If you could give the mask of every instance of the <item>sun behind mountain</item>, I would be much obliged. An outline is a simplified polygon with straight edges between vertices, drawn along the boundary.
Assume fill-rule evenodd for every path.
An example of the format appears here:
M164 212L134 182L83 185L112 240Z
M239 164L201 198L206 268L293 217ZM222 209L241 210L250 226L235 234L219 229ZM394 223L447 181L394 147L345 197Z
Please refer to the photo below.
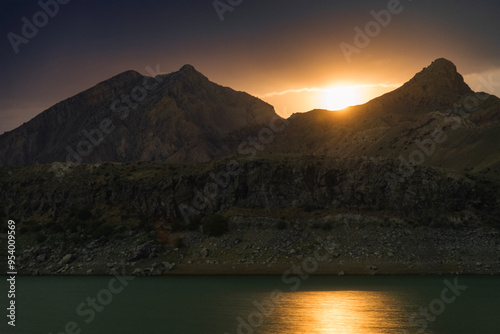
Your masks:
M350 106L357 105L362 103L361 94L357 86L338 86L330 88L324 90L321 95L321 100L319 103L319 107L324 109L333 110L341 110L346 108Z

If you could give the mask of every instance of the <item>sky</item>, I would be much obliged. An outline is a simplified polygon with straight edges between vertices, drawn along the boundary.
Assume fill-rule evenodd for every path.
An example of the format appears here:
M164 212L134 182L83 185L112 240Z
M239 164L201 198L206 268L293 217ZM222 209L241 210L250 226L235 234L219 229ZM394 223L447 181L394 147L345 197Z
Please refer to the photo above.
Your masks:
M285 117L296 112L305 112L316 108L339 109L348 105L362 103L400 86L437 58L446 58L453 61L472 89L500 95L500 19L500 1L496 0L388 0L335 1L327 0L44 0L38 1L0 0L0 133L14 129L51 106L123 71L132 70L148 75L147 67L156 68L162 73L174 72L189 63L215 83L257 96L273 105L277 113Z

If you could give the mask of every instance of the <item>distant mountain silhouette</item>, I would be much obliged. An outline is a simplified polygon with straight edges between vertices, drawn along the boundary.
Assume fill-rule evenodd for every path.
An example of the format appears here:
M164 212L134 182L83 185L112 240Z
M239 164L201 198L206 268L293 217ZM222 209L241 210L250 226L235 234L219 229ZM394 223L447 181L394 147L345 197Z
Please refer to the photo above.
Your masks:
M256 126L258 130L277 117L272 106L244 92L238 92L211 82L191 65L185 65L177 72L150 78L133 71L124 72L85 91L53 106L18 128L0 136L0 165L25 165L37 163L49 163L54 161L91 162L111 161L122 162L141 160L165 160L175 162L187 162L206 161L215 157L235 152L242 135Z
M500 176L500 101L497 97L483 93L475 93L466 84L453 63L445 59L438 59L415 76L401 87L361 105L348 108L342 111L314 110L306 113L292 115L286 129L278 139L273 148L275 152L298 153L344 157L370 156L397 159L404 163L422 164L439 167L452 168L461 171L480 172Z
M199 162L237 153L239 144L250 135L254 136L277 116L272 106L243 92L238 92L211 82L191 65L185 65L177 72L150 78L133 71L124 72L50 108L19 128L0 136L0 165L23 165L64 161L93 163L107 161L120 162L143 161ZM348 108L342 111L315 110L291 116L285 130L264 148L266 153L289 153L309 155L325 155L343 158L364 156L394 159L403 164L421 164L500 176L500 101L497 97L471 91L453 63L445 59L437 59L401 87L361 105Z
M437 110L444 110L450 108L462 98L469 95L475 94L464 81L463 77L458 73L455 65L451 62L445 59L437 59L429 66L425 68L401 87L393 91L371 101L371 106L380 108L383 113L397 113L416 115Z

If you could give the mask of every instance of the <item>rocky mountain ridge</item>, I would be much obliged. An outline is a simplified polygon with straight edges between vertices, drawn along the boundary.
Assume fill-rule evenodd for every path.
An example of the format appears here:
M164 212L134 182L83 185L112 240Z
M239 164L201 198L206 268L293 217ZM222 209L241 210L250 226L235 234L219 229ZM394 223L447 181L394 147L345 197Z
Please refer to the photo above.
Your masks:
M236 152L237 145L251 129L267 126L277 117L272 106L244 92L238 92L211 82L191 65L185 65L178 72L152 77L143 76L135 71L124 72L85 91L55 105L20 127L0 136L0 165L25 165L55 162L92 163L106 161L124 162L141 160L150 161L161 160L175 162L188 162L207 161L216 157Z

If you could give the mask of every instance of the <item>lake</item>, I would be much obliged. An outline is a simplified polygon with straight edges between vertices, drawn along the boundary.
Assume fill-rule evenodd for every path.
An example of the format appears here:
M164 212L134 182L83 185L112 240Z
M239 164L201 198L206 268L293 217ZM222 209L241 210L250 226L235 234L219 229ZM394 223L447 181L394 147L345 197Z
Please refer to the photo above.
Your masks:
M500 334L500 277L488 276L445 276L394 277L374 276L289 277L284 281L279 277L187 277L114 278L110 277L17 277L16 294L16 331L7 325L6 310L0 327L0 333L53 333L125 334L152 333L185 334L195 333L212 334L256 333L275 334L370 333L467 333ZM4 276L1 291L8 291ZM2 305L7 305L6 294L2 293Z

